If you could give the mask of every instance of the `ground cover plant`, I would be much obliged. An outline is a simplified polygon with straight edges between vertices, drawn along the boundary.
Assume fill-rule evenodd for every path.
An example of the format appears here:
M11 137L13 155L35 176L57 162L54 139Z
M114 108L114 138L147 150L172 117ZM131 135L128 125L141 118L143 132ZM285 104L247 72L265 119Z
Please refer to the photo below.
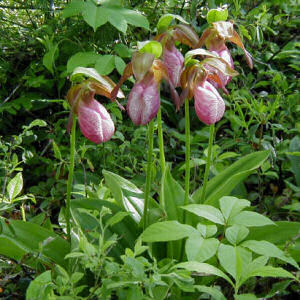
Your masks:
M29 1L6 1L0 4L1 35L0 78L1 90L0 173L0 299L295 299L299 293L300 230L299 209L300 183L300 120L299 81L296 74L299 69L299 45L297 34L299 4L295 1L284 2L275 0L261 2L249 1L121 1L117 0Z

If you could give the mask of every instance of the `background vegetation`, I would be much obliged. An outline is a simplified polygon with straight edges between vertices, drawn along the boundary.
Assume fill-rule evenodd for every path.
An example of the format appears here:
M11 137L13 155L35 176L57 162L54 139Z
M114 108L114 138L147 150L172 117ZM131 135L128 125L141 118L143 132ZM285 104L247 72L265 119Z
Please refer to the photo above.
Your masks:
M163 14L170 13L182 16L200 35L207 26L206 15L209 9L227 5L230 19L234 20L247 48L253 56L254 70L247 68L242 51L229 45L239 76L228 85L229 95L222 95L226 102L225 116L216 126L216 135L209 177L213 178L239 159L257 151L270 150L270 155L256 168L251 169L246 179L235 186L229 195L250 200L253 210L275 221L283 221L269 240L296 262L300 261L300 129L299 68L299 43L297 33L299 26L299 1L270 0L266 1L231 0L225 1L159 1L86 1L84 8L81 1L50 1L46 0L16 1L5 0L0 2L0 100L1 123L0 128L0 210L1 216L0 237L0 296L4 299L24 299L27 290L27 299L115 299L160 299L169 292L153 288L153 294L144 292L156 281L163 280L161 274L168 273L166 283L175 282L170 299L193 299L191 277L182 271L175 276L165 265L147 254L141 244L135 244L136 234L132 234L133 241L126 244L118 235L112 235L106 222L110 211L91 212L91 207L83 215L75 217L83 230L77 244L71 245L71 253L63 234L64 222L63 211L69 164L69 136L66 131L69 109L65 97L70 85L68 78L77 66L94 67L101 75L109 75L117 83L138 42L154 37L156 23ZM144 190L147 151L147 126L135 127L126 114L121 112L115 103L101 99L110 113L117 129L112 139L105 144L95 145L84 138L78 131L76 142L75 175L73 186L74 205L79 207L83 197L113 201L113 173L130 180L139 190ZM167 85L162 85L161 94L166 161L170 163L171 175L183 188L184 184L185 157L184 110L177 112L170 98ZM207 156L209 128L199 121L193 109L191 109L191 192L196 191L202 183ZM242 287L242 292L250 297L281 299L296 297L300 287L291 279L253 278ZM229 300L233 290L222 281L204 277L196 289L196 297L216 297L207 288L213 285L218 287ZM142 13L145 19L112 10L105 25L94 12L94 6L99 2L100 6L105 2ZM152 198L158 199L161 187L161 174L158 144L155 136L154 151ZM67 259L77 259L78 269L66 270ZM284 267L299 278L299 269L290 264ZM122 87L127 95L134 82L127 81ZM39 274L44 274L42 279L30 285L31 291L26 289ZM119 215L120 219L111 222L119 223L127 215ZM26 224L18 226L17 220L26 220ZM101 245L97 252L94 247L95 241ZM133 280L143 283L137 286L132 285ZM93 223L94 219L101 223L99 228ZM118 282L132 282L127 284L117 286ZM260 234L267 236L268 228ZM116 216L113 205L110 210ZM100 227L101 236L96 235ZM138 279L129 277L133 273ZM83 235L90 230L90 236Z

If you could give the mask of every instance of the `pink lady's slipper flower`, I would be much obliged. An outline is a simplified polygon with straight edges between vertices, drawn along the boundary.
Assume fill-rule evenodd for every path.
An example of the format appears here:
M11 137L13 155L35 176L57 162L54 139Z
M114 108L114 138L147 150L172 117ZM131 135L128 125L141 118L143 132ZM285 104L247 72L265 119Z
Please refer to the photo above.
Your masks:
M163 77L164 78L170 81L166 67L162 61L156 58L153 54L145 52L146 53L135 52L133 55L132 61L125 67L123 75L120 81L111 93L111 98L115 99L118 90L125 80L127 80L132 74L137 79L129 95L126 109L133 123L137 125L144 125L150 122L157 114L160 104L159 85ZM178 95L175 90L174 94L179 99ZM171 86L173 84L169 82Z
M226 62L227 62L232 69L234 68L233 60L229 51L225 44L226 41L230 41L240 47L244 51L247 63L252 70L253 66L252 59L249 52L245 48L240 37L234 29L232 22L219 21L212 24L212 26L204 31L196 47L202 47L205 43L206 48L210 50L212 53L216 54ZM211 80L210 81L214 86L220 88L224 88L230 81L232 77L224 74L220 73L220 71L215 71L221 80L221 84L218 83ZM208 68L211 69L211 67Z
M109 113L107 111L104 106L94 99L84 102L79 103L78 110L78 119L81 131L84 136L91 141L97 144L99 144L110 140L115 130L114 124Z
M225 104L222 98L218 92L211 83L205 81L196 86L195 84L194 91L194 104L196 113L199 119L204 123L208 125L213 124L217 122L223 117L225 109Z
M67 98L72 108L69 119L68 127L68 131L70 131L72 124L72 114L76 114L78 116L78 120L81 132L86 138L95 143L98 144L108 141L114 133L115 127L110 115L104 106L94 99L95 94L101 95L109 97L111 92L115 85L108 77L95 74L96 79L95 78L86 80L81 83L74 86L68 91ZM118 91L118 97L120 98L124 97L122 91ZM86 71L90 73L92 71Z
M214 86L208 80L213 80L218 84L222 85L220 76L215 72L217 71L224 76L233 76L238 75L236 71L232 69L226 61L215 54L203 49L190 50L186 55L186 66L181 76L182 93L180 97L181 103L186 99L194 98L194 104L196 113L199 119L204 123L208 125L216 123L223 117L225 109L225 105L224 101ZM202 55L204 59L199 61L193 57ZM215 71L211 72L212 67Z
M183 24L177 24L175 25L166 26L164 25L162 26L158 25L157 29L159 34L155 38L155 40L159 41L163 48L163 52L162 59L164 63L167 70L168 78L168 82L170 86L170 90L172 98L176 106L176 108L178 111L181 104L177 95L175 88L180 87L180 77L182 72L184 68L184 58L180 51L174 46L177 41L190 47L195 47L199 40L198 36L191 27ZM157 24L166 24L165 22L160 23L160 20ZM165 17L163 15L162 19Z
M160 100L158 88L157 84L153 75L148 73L144 78L136 83L133 87L129 95L127 104L126 108L129 115L134 124L139 125L144 125L150 122L156 115L158 111L160 104Z

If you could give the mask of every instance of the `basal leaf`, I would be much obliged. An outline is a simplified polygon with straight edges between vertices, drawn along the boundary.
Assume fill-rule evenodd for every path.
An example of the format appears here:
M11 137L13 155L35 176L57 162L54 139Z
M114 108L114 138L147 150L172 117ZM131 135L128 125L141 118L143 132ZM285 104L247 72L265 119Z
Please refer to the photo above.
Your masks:
M209 181L207 185L206 193L206 197L205 204L209 204L217 207L218 200L223 196L229 195L236 185L244 180L256 169L261 166L264 161L269 157L270 151L260 151L245 156L234 163ZM202 187L193 193L193 198L197 204L199 203L201 198L202 192Z

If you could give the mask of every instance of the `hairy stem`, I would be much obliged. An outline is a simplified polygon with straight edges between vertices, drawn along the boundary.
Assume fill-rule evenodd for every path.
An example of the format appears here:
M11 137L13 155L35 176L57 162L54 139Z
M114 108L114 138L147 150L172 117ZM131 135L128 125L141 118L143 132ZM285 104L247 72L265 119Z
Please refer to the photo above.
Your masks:
M151 173L152 163L153 143L154 123L152 119L149 124L148 131L148 154L146 176L146 181L145 198L143 216L143 229L147 228L148 222L148 210L149 198L151 183Z
M189 106L189 101L187 98L185 101L185 192L184 205L187 205L189 202L190 182L190 125Z
M165 162L164 145L163 135L162 122L162 116L161 109L160 107L157 115L158 129L159 147L160 153L160 157L161 171L163 175L165 171Z
M211 125L210 126L209 140L208 151L207 162L205 167L205 171L203 185L202 189L201 202L202 203L204 202L206 194L206 190L208 179L208 178L210 167L211 160L212 148L214 137L214 133L215 125L213 124Z
M76 127L76 119L74 114L73 113L72 127L70 139L70 162L68 178L67 186L66 207L65 217L66 221L67 229L67 235L69 242L71 239L70 216L70 206L71 194L73 178L74 170L75 150Z

